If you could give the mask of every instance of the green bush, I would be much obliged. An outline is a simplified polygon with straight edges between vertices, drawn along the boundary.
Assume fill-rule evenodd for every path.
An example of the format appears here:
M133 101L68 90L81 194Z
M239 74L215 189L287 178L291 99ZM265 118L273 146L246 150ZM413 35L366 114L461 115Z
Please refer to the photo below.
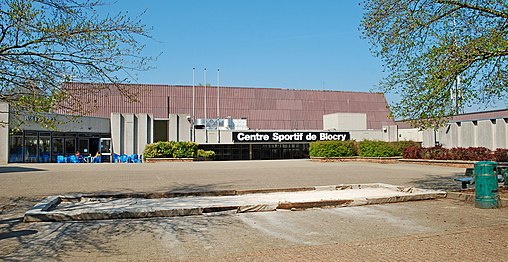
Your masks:
M390 142L390 143L397 151L399 156L403 155L403 153L405 149L410 147L414 147L418 148L421 147L421 143L420 142L410 141L398 141L396 142Z
M143 155L146 158L155 158L172 157L173 153L173 150L174 142L165 142L161 141L156 143L148 144L145 148Z
M359 155L363 157L388 157L399 156L403 153L399 151L394 144L388 142L380 141L374 141L364 140L366 141L361 141L359 144Z
M197 149L198 145L193 142L177 142L171 141L167 142L165 141L155 142L157 143L148 144L145 148L143 154L143 158L191 158L197 155Z
M318 141L310 143L309 151L310 157L323 157L327 158L332 157L347 157L356 155L355 148L355 141Z
M198 148L198 144L193 142L175 142L174 146L173 147L173 157L176 158L191 158L197 155Z
M197 153L197 156L200 157L204 158L213 159L215 156L215 152L210 150L206 151L206 150L199 149Z

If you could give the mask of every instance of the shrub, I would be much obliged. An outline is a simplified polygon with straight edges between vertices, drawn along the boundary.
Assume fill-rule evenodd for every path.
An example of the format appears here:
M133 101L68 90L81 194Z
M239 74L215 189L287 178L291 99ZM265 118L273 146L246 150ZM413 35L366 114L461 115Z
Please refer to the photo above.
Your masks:
M327 158L332 157L345 157L354 156L356 152L355 151L355 141L318 141L310 143L309 151L310 157L323 157Z
M411 147L419 148L421 147L421 143L420 142L410 141L398 141L396 142L390 142L390 144L397 150L399 157L401 154L402 156L405 149Z
M149 144L145 147L145 149L142 155L146 158L157 158L168 157L172 157L173 153L173 146L174 142L166 142L163 141L155 143Z
M412 146L405 148L403 151L403 158L408 159L420 159L421 157L421 149L423 149L419 146Z
M443 146L436 146L434 147L426 148L422 148L420 154L421 158L424 159L444 160L450 159L448 157L448 149L444 148L441 147Z
M163 141L162 141L146 145L143 155L146 158L181 158L194 157L197 153L197 149L198 145L193 142L180 142L168 141L170 142Z
M206 151L206 150L199 149L197 152L197 157L207 158L209 159L213 159L215 156L215 152L211 150Z
M175 142L173 146L173 157L176 158L191 158L197 155L198 148L198 144L193 142Z
M364 140L359 143L360 152L359 155L363 157L391 157L401 155L401 152L400 152L395 148L393 144L387 142L381 141L376 141Z
M494 160L498 162L508 162L508 149L497 149L494 153Z
M488 160L501 161L497 159L503 159L504 156L508 161L508 150L504 149L499 150L494 153L488 149L483 147L478 147L460 148L462 147L448 149L440 146L435 146L437 147L425 148L409 147L404 150L403 158L412 159L423 159L446 160L455 160L478 161Z

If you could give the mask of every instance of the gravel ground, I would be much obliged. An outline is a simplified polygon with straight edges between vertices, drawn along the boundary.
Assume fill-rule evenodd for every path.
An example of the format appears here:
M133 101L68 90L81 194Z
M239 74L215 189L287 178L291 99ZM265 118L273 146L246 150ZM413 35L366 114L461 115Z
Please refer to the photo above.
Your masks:
M506 261L505 252L508 247L508 208L489 210L479 209L459 201L447 199L355 207L207 216L55 223L21 223L23 213L45 196L52 194L176 190L246 189L324 185L348 183L383 183L426 188L457 188L461 186L451 179L464 169L398 164L351 163L315 163L308 161L251 161L247 162L229 162L129 165L53 165L14 165L0 166L0 260L7 261L208 261L423 261Z

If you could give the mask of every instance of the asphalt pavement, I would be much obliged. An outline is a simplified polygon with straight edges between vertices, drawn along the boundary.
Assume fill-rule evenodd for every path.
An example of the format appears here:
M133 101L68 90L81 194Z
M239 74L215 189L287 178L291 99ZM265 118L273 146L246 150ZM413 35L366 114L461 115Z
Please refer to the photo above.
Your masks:
M306 160L283 161L244 161L146 164L29 164L0 166L0 260L9 261L253 261L432 261L440 260L457 261L504 261L508 242L508 208L490 210L480 209L456 200L443 199L368 206L234 214L163 218L110 220L81 222L21 223L23 213L47 195L79 193L179 191L207 191L227 189L251 189L297 187L363 183L383 183L432 189L457 189L461 186L452 180L464 170L459 168L404 164L386 164L347 162L323 163Z

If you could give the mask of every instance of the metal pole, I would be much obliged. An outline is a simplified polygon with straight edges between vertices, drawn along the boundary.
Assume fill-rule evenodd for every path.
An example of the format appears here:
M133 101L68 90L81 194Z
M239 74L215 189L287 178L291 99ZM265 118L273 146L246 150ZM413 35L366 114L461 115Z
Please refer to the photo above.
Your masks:
M191 139L194 143L195 141L195 129L194 125L195 117L195 68L193 68L192 71L192 108L191 127Z
M219 123L220 114L219 110L220 92L220 71L221 70L217 69L217 121L216 125L217 133L217 140L219 144L220 142Z
M204 110L205 128L205 143L208 143L207 124L207 93L206 68L204 68Z
M219 89L220 91L220 72L218 68L217 71L217 118L218 120L220 116L219 109L219 105L220 93Z

